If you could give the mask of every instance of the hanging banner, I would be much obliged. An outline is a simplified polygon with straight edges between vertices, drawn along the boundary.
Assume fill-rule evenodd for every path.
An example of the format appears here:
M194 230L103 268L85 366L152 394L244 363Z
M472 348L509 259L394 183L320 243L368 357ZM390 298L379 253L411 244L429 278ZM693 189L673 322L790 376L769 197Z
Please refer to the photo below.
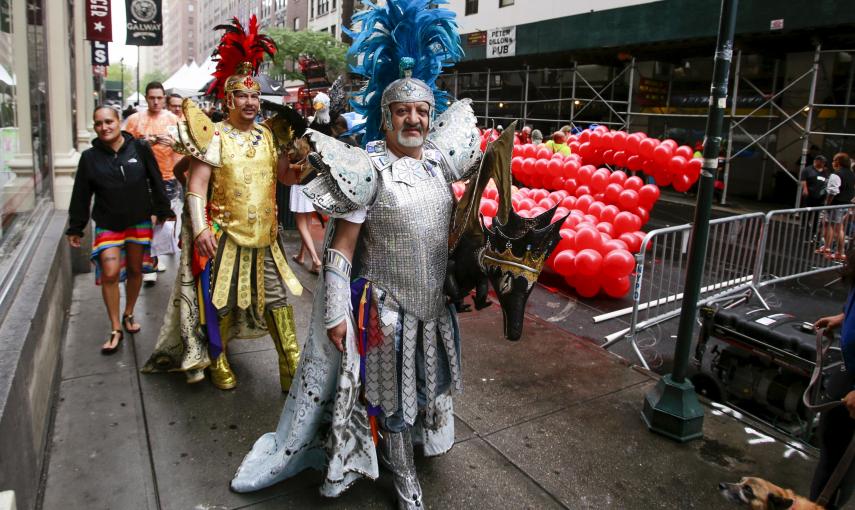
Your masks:
M487 58L497 58L515 56L516 36L516 26L495 28L487 31Z
M112 31L110 7L110 0L85 0L86 32L86 39L90 41L95 41L112 42Z
M92 65L97 66L109 66L108 48L108 44L100 41L91 41L91 55Z
M162 46L162 31L163 27L161 6L162 0L125 0L126 5L127 27L126 44L140 46Z

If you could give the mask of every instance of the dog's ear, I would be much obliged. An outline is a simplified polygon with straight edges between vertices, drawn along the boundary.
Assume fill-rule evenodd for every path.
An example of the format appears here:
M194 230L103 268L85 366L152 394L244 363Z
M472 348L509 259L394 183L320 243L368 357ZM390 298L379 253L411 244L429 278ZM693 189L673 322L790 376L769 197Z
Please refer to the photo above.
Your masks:
M788 498L771 493L767 497L767 504L766 508L769 510L783 510L790 509L794 503L793 499Z

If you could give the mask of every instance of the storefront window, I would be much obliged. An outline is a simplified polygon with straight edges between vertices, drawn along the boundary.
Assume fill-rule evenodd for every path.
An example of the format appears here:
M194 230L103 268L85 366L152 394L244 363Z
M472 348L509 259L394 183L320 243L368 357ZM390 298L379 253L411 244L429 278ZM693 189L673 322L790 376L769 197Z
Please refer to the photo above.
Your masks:
M3 298L19 279L19 270L32 248L32 238L37 234L35 225L44 215L52 189L50 150L48 131L47 84L43 0L26 0L26 20L15 20L13 14L13 0L0 0L0 319L5 308ZM29 90L18 85L22 77L18 75L19 59L27 60ZM22 109L22 96L26 98L29 94L29 111L24 100Z

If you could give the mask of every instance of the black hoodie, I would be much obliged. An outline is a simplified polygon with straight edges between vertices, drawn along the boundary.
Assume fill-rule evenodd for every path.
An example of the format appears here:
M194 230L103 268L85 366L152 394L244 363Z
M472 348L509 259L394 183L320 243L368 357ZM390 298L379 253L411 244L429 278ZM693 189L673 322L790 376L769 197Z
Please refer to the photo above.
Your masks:
M91 216L98 227L114 231L122 231L131 226L150 219L153 214L163 219L173 216L165 191L160 171L150 146L145 141L134 139L132 135L123 131L124 142L117 152L99 139L93 140L92 146L81 154L75 178L69 210L69 226L65 235L81 235L90 217L90 202L94 193L95 199L91 212Z

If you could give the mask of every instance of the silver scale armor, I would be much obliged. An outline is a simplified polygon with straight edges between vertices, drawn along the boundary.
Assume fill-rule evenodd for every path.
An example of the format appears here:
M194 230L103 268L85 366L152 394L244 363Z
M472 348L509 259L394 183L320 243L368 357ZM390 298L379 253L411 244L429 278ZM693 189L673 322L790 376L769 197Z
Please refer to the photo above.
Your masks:
M370 344L377 346L367 352L365 394L370 403L381 407L388 417L401 407L407 424L414 424L418 411L416 357L423 358L425 372L426 422L430 426L437 413L435 408L439 349L443 350L448 363L447 371L454 386L460 388L461 376L452 316L445 305L444 284L448 253L448 234L453 205L450 183L463 178L476 169L480 154L476 119L468 101L460 101L433 120L421 161L406 157L391 162L383 141L370 142L364 151L312 131L308 133L326 167L303 191L318 208L334 217L340 217L360 208L368 207L355 256L353 277L364 278L373 284L376 315L369 322ZM400 374L397 369L397 340L400 344L402 363Z

